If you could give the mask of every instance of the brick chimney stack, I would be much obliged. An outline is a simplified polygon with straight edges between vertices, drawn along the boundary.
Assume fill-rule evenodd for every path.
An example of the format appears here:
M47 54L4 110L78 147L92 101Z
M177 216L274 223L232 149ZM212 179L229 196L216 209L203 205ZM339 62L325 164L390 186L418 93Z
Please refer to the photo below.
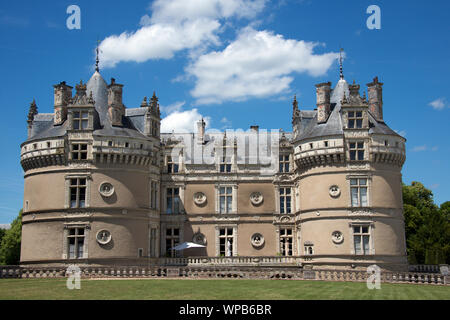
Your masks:
M378 81L378 77L375 77L372 83L367 84L368 90L368 99L369 109L370 113L374 116L377 121L383 121L383 108L382 89L383 83L382 83Z
M317 122L320 123L325 123L327 120L329 116L330 112L330 98L331 86L331 82L326 82L328 83L321 83L316 85L317 108Z

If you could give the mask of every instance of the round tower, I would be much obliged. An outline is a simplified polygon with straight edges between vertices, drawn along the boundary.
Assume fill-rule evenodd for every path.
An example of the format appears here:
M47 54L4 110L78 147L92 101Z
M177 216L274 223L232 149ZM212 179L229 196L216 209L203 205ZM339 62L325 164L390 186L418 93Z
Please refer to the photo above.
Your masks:
M71 264L109 265L114 263L139 265L148 263L148 257L157 257L159 253L159 216L158 212L159 176L159 143L155 143L159 130L146 135L146 127L159 126L159 119L149 105L127 110L122 101L122 85L116 83L113 78L108 86L97 69L87 84L76 84L76 94L72 97L71 88L64 83L55 86L55 114L38 114L36 105L32 104L31 115L28 120L29 137L21 146L21 163L25 172L23 226L21 256L21 265L38 264L42 265ZM148 124L150 117L153 122Z
M362 98L359 93L360 86L354 83L349 85L342 75L330 95L325 94L328 90L328 83L317 85L318 110L315 117L305 124L299 123L295 129L298 133L294 143L294 154L298 179L300 211L299 217L300 231L300 253L304 258L305 263L316 267L347 268L363 268L373 264L389 270L404 270L407 266L402 197L402 186L401 169L405 159L405 139L389 128L382 119L381 88L376 77L374 81L377 90L369 88L374 106L369 108L370 104L364 94Z

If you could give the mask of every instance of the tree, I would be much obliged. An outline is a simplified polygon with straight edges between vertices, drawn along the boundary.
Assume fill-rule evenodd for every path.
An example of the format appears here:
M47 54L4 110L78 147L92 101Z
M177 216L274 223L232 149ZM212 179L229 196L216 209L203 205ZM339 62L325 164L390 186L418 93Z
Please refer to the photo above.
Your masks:
M20 256L22 223L22 210L20 210L18 217L11 223L11 228L6 231L1 241L0 248L0 264L11 265L15 265L19 264L20 260Z
M6 231L5 229L0 228L0 243L1 245L2 238L3 238Z
M443 203L440 208L434 204L432 192L424 187L422 183L418 182L412 182L411 186L403 185L403 193L404 211L408 258L411 264L437 264L450 262L450 250L449 246L450 240L450 231L449 220L450 202Z

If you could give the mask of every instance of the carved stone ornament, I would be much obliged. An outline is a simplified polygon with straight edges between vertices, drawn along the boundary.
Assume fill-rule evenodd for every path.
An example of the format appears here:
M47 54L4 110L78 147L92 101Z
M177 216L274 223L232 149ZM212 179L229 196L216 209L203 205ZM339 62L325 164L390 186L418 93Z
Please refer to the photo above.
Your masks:
M107 230L105 230L103 229L98 232L96 236L96 239L99 244L104 245L108 244L112 239L111 233Z
M103 182L99 187L99 191L101 195L105 197L109 197L113 195L114 193L114 188L112 184L108 182Z
M259 247L263 246L264 242L264 238L260 233L256 233L252 235L251 240L251 244L255 247Z
M336 185L332 185L329 189L329 193L331 197L336 198L340 196L341 192L340 188Z
M343 232L338 231L334 231L332 234L332 240L335 244L339 244L343 242L344 238L343 234L341 233Z
M194 200L195 204L199 205L203 205L205 204L207 199L206 195L202 192L198 192L194 194Z
M197 244L204 245L206 245L206 238L204 234L200 233L195 233L193 237L193 239L192 241Z
M250 200L253 205L260 205L263 201L263 196L261 192L253 192L250 196Z

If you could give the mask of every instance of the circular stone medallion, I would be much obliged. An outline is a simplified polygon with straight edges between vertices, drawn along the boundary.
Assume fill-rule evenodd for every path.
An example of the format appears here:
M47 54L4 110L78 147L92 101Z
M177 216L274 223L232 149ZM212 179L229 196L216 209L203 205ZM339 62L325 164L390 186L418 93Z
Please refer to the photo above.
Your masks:
M99 191L101 195L105 197L109 197L113 195L114 193L114 188L112 184L108 182L103 182L99 187Z
M253 205L260 205L263 201L263 196L261 192L253 192L250 196L250 201L251 201Z
M251 238L251 242L254 247L261 247L264 243L264 237L259 233L254 233Z
M197 205L201 205L205 204L207 199L206 195L202 192L198 192L194 194L194 201Z
M103 245L107 244L111 241L112 237L110 232L107 230L101 230L97 233L96 238L96 239L98 243Z
M332 240L334 243L339 244L343 242L344 238L343 234L341 233L343 232L338 231L334 231L332 234Z
M329 189L329 193L331 197L335 198L339 197L339 196L341 192L340 188L336 185L332 185Z
M197 244L204 245L206 245L206 237L201 233L196 233L195 235L194 233L193 239L192 241Z

